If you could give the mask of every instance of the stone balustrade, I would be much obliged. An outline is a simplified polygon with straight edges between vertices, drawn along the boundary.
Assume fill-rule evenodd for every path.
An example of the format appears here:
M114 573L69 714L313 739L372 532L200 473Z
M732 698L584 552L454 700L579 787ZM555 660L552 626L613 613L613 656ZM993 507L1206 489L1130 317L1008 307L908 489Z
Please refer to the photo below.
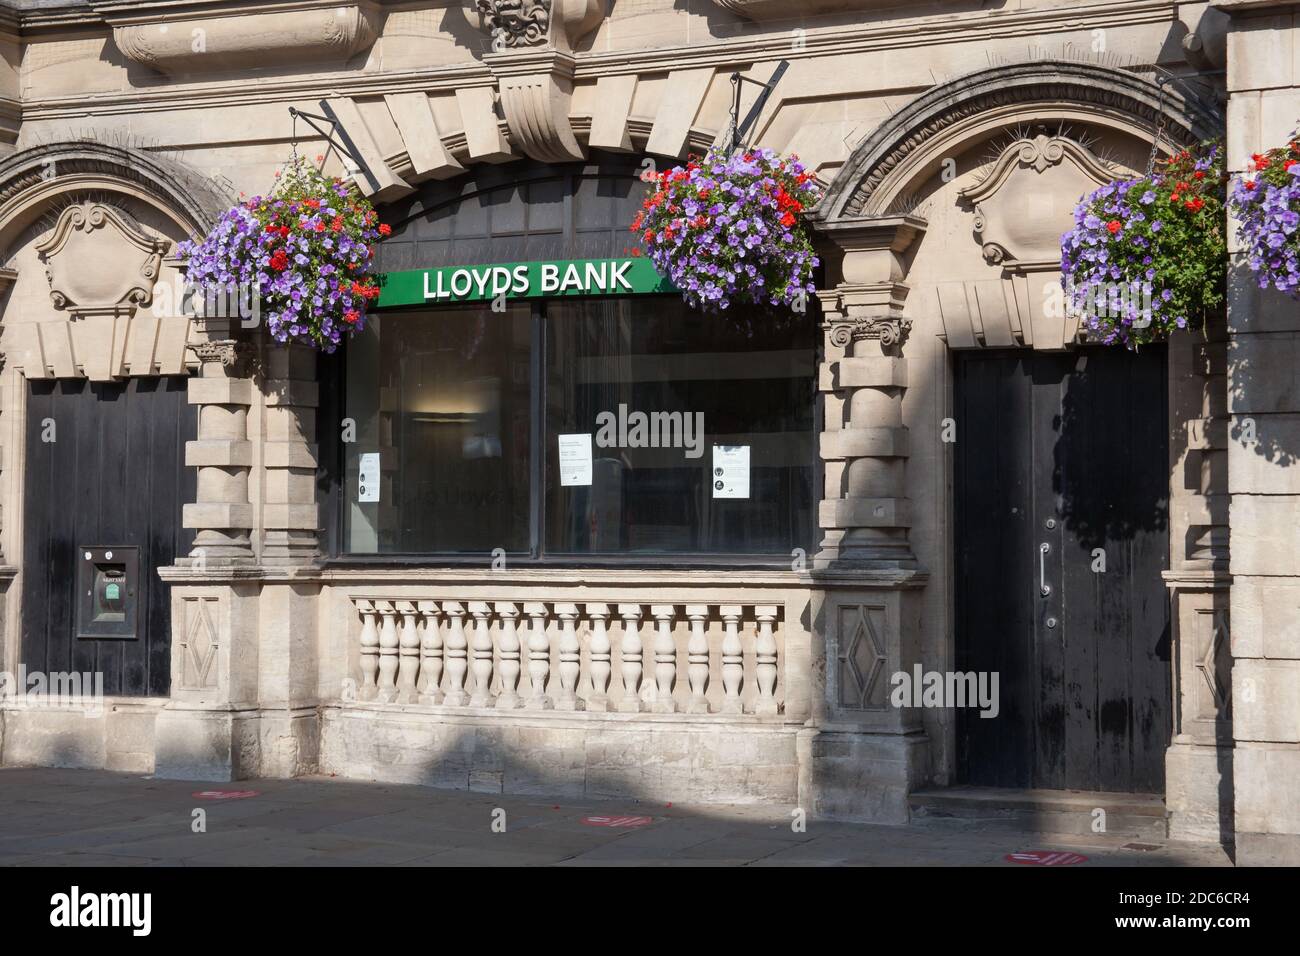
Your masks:
M736 603L672 604L457 600L353 596L351 602L360 620L355 687L345 688L345 701L529 711L749 715L775 717L783 713L783 607L778 604Z

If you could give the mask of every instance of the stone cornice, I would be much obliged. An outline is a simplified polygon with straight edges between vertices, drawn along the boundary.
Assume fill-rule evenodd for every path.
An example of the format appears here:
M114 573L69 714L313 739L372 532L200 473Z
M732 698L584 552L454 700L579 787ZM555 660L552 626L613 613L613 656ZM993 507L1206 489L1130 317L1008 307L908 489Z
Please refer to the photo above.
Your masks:
M692 68L742 69L755 62L798 59L1020 37L1038 40L1054 32L1169 22L1177 5L1171 0L1114 1L1080 7L1075 5L1017 12L1013 18L996 11L976 11L968 15L809 28L802 47L792 51L788 32L693 43L686 46L582 54L576 58L575 81L582 82L609 75L661 73ZM292 102L306 96L330 94L341 96L375 96L416 90L449 92L466 85L493 85L491 75L482 64L476 62L422 70L283 80L257 84L259 102ZM24 102L26 116L35 119L172 110L180 106L207 108L248 103L248 87L229 83L144 89L96 97L93 103L79 97L34 99Z

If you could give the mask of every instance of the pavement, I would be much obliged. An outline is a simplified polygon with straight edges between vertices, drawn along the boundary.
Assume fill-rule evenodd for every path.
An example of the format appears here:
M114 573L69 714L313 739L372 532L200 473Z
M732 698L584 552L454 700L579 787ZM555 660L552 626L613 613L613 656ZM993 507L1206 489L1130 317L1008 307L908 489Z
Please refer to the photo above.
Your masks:
M518 866L522 865L775 866L896 865L949 866L1014 866L1007 854L1054 849L1088 857L1077 866L1231 866L1231 860L1220 847L1162 841L1137 844L1123 835L1058 836L1016 831L923 826L880 826L808 820L800 831L791 813L772 807L687 807L664 803L562 799L442 790L317 777L218 784L169 780L107 771L5 767L0 770L0 866Z

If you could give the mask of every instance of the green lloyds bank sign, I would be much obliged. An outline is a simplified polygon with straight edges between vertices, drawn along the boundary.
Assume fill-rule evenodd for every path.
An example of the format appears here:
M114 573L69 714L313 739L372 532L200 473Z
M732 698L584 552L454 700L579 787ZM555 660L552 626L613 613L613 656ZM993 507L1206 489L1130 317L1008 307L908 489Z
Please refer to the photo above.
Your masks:
M676 292L672 283L659 274L651 262L643 258L622 258L493 264L391 272L381 277L381 289L377 304L381 307L489 301L503 295L508 299L611 295L634 295Z

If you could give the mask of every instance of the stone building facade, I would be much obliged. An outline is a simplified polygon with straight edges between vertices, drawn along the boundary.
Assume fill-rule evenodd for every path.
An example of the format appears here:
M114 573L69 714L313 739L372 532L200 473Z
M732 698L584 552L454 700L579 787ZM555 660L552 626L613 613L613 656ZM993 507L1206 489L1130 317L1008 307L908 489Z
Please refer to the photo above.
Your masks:
M1291 301L1260 294L1234 263L1227 312L1143 355L1117 357L1085 343L1059 304L1059 239L1081 194L1193 143L1225 135L1232 170L1291 133L1300 110L1298 5L1280 0L1023 0L1017 3L887 0L342 0L162 1L12 0L0 6L0 289L3 605L0 670L104 672L102 710L0 700L2 762L88 766L205 780L324 773L461 788L801 806L814 815L906 823L913 793L956 785L1163 795L1171 836L1234 843L1239 862L1300 861L1300 534L1296 532L1299 314ZM370 338L329 357L271 343L258 323L185 312L176 244L206 231L239 195L265 193L294 149L355 180L393 230L378 259L386 275L498 263L619 259L634 242L624 228L644 192L639 176L731 138L737 73L743 139L805 160L826 191L809 218L824 265L803 327L721 335L660 297L509 303L506 313L449 305L380 311ZM717 503L700 464L627 451L587 463L616 495L578 497L553 475L557 433L595 431L587 414L629 398L732 395L706 412L707 444L746 447L746 504ZM897 676L978 672L1002 674L1000 717L951 706L896 706ZM94 602L122 585L130 596L125 624Z

